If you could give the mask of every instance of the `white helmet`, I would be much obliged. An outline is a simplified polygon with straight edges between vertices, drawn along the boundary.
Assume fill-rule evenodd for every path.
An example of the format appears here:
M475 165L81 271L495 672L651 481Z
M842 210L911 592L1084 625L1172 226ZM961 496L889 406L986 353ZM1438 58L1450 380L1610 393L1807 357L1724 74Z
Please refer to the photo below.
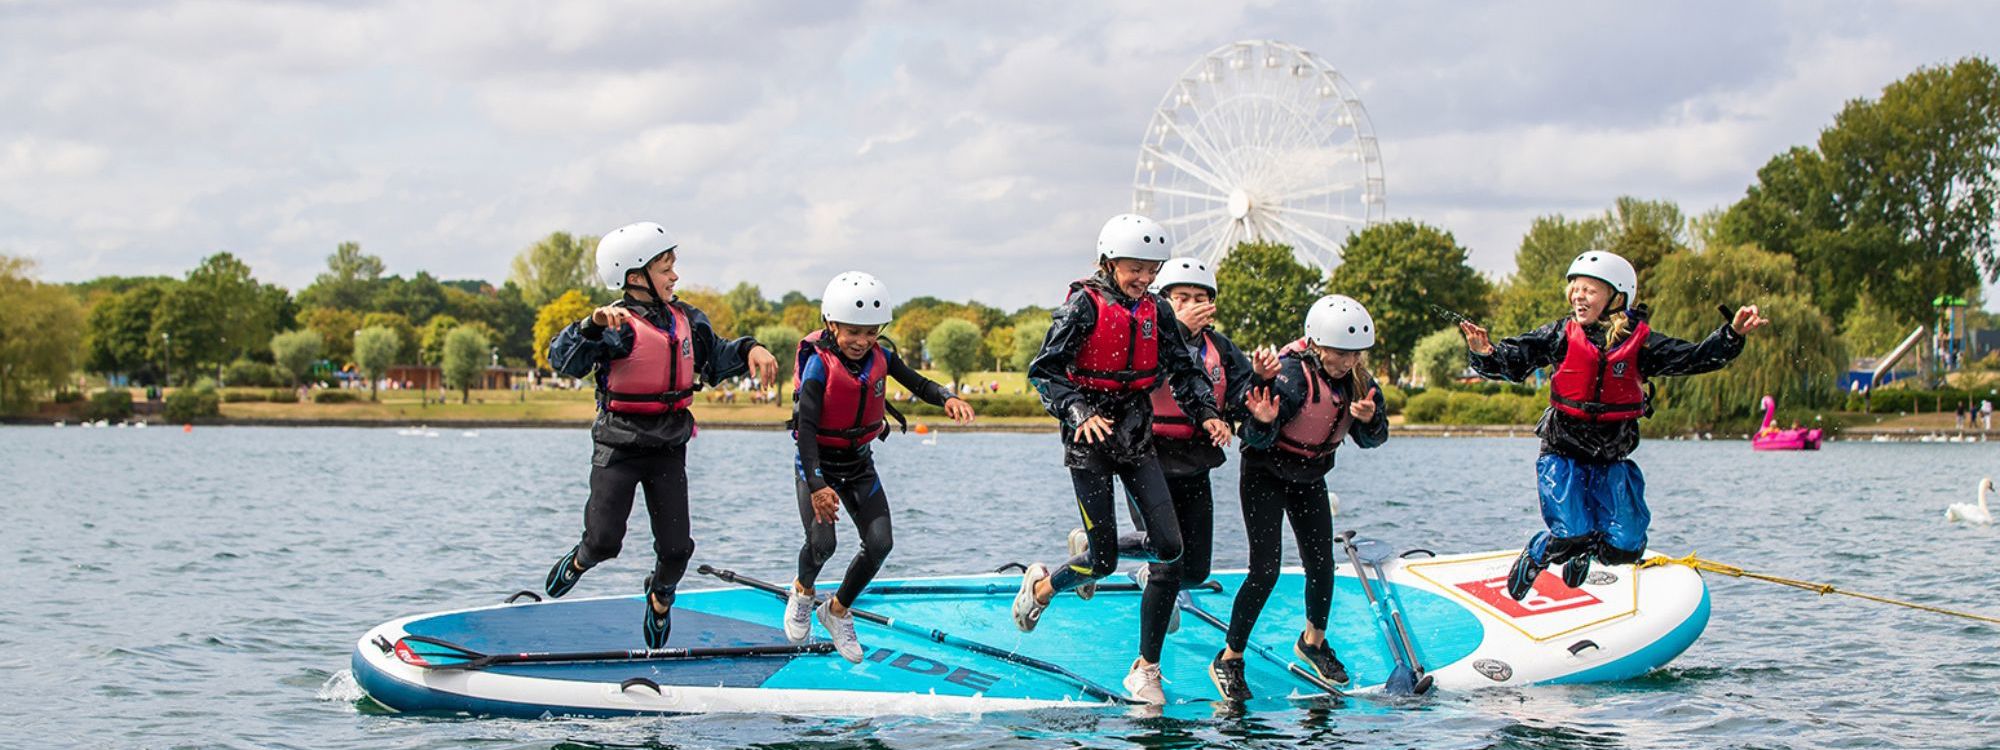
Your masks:
M1150 218L1134 214L1121 214L1110 219L1101 229L1097 244L1098 256L1100 260L1124 258L1161 262L1169 260L1171 256L1168 246L1168 238L1166 230Z
M824 320L855 325L884 325L892 320L892 305L885 285L871 274L855 271L840 274L830 281L823 294L821 307Z
M1189 285L1203 288L1213 297L1219 293L1215 271L1197 258L1179 258L1168 261L1159 272L1149 290L1155 293L1163 293L1172 286Z
M1370 349L1376 341L1372 317L1358 301L1343 295L1328 295L1317 300L1307 312L1304 329L1306 338L1314 344L1345 350L1356 351Z
M1567 270L1565 279L1583 276L1599 280L1608 284L1617 292L1625 295L1627 308L1636 302L1637 280L1636 270L1629 261L1615 254L1599 250L1592 250L1577 256Z
M620 227L606 234L598 243L596 249L596 271L601 282L608 288L615 290L624 289L627 272L642 270L658 256L677 248L677 240L657 222L637 222Z

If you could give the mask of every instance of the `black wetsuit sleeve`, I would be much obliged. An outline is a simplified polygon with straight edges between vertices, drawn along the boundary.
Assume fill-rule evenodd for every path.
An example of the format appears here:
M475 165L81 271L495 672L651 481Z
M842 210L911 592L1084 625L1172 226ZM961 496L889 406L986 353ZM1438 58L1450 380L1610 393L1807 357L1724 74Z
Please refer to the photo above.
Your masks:
M1559 363L1564 353L1563 329L1565 322L1560 320L1520 335L1494 342L1492 353L1485 355L1469 351L1469 363L1474 371L1484 378L1517 382L1522 381L1538 369Z
M822 412L825 387L825 373L819 366L819 358L809 358L807 369L801 373L801 381L795 390L796 400L794 426L798 455L797 471L801 480L805 482L810 490L816 491L829 486L822 473L817 438L818 421Z
M1200 364L1193 356L1188 336L1177 322L1170 305L1162 298L1150 296L1148 302L1157 306L1156 319L1171 324L1155 326L1161 333L1157 348L1163 377L1167 380L1175 400L1198 428L1209 420L1219 418L1219 410L1214 401L1213 388Z
M1645 376L1678 376L1699 374L1719 370L1741 354L1745 343L1745 338L1727 325L1722 325L1697 344L1655 332L1650 334L1639 355L1639 370Z
M1096 320L1096 311L1087 294L1074 290L1065 302L1052 313L1052 322L1041 348L1029 365L1027 379L1039 396L1046 411L1072 430L1097 413L1068 379L1068 371Z
M751 349L760 345L752 337L746 336L733 339L724 339L717 335L705 313L690 305L675 300L686 317L692 332L696 365L704 381L711 386L726 380L744 375L748 372L747 356Z
M942 385L929 379L906 364L895 351L885 351L888 375L908 390L916 398L932 405L941 406L953 396Z
M560 375L575 378L584 378L601 365L630 354L631 340L624 327L608 328L598 325L587 318L562 329L551 341L548 353L552 369Z
M1226 422L1241 423L1249 419L1245 405L1245 395L1251 386L1254 375L1251 361L1235 344L1222 334L1211 332L1209 339L1216 347L1222 361L1226 383L1222 402L1216 405Z

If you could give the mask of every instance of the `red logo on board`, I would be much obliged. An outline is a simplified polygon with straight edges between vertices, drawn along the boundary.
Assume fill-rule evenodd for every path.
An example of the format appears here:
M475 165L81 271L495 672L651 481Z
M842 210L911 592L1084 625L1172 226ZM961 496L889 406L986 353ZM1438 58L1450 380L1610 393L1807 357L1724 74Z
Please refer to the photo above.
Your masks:
M1600 599L1585 591L1568 587L1557 576L1545 571L1537 577L1530 593L1518 602L1507 595L1507 576L1476 581L1457 583L1457 587L1504 614L1515 619L1585 607L1602 603Z

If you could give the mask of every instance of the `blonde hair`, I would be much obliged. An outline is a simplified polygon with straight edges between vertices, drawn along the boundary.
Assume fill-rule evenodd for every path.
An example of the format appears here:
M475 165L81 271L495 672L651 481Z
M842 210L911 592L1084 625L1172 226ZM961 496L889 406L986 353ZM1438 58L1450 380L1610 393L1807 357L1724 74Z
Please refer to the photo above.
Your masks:
M1618 311L1609 315L1605 347L1608 350L1618 345L1619 341L1631 333L1631 321L1624 308L1624 304L1616 304ZM1613 302L1618 303L1626 297L1622 293L1614 296Z

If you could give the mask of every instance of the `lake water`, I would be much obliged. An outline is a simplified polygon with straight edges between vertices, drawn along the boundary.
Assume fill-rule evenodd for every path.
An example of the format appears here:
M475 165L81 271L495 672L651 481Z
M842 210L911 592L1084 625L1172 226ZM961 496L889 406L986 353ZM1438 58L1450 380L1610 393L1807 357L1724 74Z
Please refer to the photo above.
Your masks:
M494 602L514 590L534 587L580 529L589 447L585 430L437 430L437 437L405 436L392 429L91 429L0 427L0 551L0 747L456 748L719 747L1288 747L1297 744L1424 748L1825 747L1968 748L2000 746L2000 627L1711 574L1715 614L1704 638L1670 667L1629 683L1460 693L1389 711L1278 707L1237 717L1137 718L1107 710L964 719L823 720L749 715L537 721L409 718L369 711L345 673L352 643L368 627L401 615ZM1640 451L1654 514L1653 547L1878 594L2000 614L2000 529L1948 526L1944 506L1974 500L1978 478L2000 472L2000 444L1830 444L1822 453L1754 454L1744 442L1649 442ZM898 437L877 453L896 513L897 543L886 576L976 572L1009 560L1054 559L1076 518L1054 435L944 434L936 446ZM1330 482L1343 500L1336 527L1452 552L1518 547L1540 524L1534 508L1532 439L1406 439L1369 452L1347 449ZM800 542L784 434L708 431L691 451L696 560L784 580ZM645 523L636 522L624 555L583 579L581 596L635 592L649 565ZM1217 476L1217 567L1241 567L1245 557L1233 462Z

